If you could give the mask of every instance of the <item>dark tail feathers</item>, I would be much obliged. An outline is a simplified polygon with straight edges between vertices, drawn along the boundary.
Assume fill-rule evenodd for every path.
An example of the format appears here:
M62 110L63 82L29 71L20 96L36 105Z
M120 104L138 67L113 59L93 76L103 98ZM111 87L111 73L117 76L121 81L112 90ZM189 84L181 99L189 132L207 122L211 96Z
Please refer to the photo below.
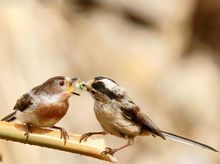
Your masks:
M15 115L16 113L16 111L8 115L1 120L2 121L10 122L16 119Z
M217 152L219 151L209 146L202 143L196 142L198 141L193 141L193 140L182 137L174 134L162 131L161 132L166 138L179 142L193 146L199 147L211 150Z

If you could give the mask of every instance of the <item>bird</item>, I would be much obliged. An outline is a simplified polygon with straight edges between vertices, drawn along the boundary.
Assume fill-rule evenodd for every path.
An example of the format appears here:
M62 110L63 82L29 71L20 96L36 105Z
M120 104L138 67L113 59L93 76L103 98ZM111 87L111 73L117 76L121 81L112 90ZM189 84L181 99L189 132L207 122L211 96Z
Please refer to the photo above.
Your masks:
M102 153L112 155L118 151L133 144L135 137L140 136L147 136L151 135L155 138L157 136L165 140L169 139L190 145L208 149L215 152L219 151L205 144L174 134L160 130L152 120L146 115L141 111L140 107L133 102L128 95L126 90L120 86L113 80L106 77L99 76L90 80L86 83L81 83L79 88L83 90L87 90L91 95L94 100L94 109L95 115L98 121L103 129L103 131L99 132L91 132L81 135L79 142L85 141L91 136L97 134L103 135L110 134L118 137L123 138L128 140L127 144L121 147L114 149L107 147Z
M5 117L1 121L11 122L16 119L25 124L26 128L25 136L27 142L29 135L32 131L32 127L45 127L52 128L60 130L61 134L61 139L64 138L64 144L66 144L66 141L69 137L65 129L54 125L63 118L67 111L69 107L68 99L73 95L80 95L73 91L72 85L78 78L72 78L61 76L56 76L49 79L43 83L35 87L26 93L21 96L17 101L13 109L15 111Z

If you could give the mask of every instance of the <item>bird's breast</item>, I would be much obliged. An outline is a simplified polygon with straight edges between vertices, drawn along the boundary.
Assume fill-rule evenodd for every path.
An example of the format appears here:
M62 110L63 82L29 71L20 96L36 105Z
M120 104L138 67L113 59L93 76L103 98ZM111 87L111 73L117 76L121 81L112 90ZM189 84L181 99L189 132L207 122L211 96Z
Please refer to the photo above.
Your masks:
M140 132L140 126L135 124L135 123L127 119L123 116L122 112L119 108L117 104L110 104L112 105L107 104L103 105L97 104L95 103L94 109L96 117L99 122L105 131L111 134L119 137L128 138L129 136L132 137L138 135Z
M57 103L49 104L39 103L36 111L37 115L40 120L43 120L53 118L61 119L66 113L68 109L68 103Z

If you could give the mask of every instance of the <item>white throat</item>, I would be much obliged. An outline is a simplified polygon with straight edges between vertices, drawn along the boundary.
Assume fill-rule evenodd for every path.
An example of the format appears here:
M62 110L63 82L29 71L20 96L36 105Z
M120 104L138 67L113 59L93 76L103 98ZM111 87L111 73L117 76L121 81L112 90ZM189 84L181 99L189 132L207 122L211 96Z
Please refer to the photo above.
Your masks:
M60 94L48 95L50 94L43 94L45 95L41 95L40 94L39 99L42 99L40 100L46 103L50 103L48 104L53 103L54 103L60 100L61 96Z

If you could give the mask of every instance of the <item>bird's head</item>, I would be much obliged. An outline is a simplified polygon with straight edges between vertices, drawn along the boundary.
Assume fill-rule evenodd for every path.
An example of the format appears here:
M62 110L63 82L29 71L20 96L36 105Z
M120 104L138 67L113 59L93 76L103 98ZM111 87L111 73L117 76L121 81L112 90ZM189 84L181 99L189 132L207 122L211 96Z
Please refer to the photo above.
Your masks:
M105 77L104 77L98 76L100 77L96 77L93 79L88 81L85 85L85 86L87 89L87 90L95 100L103 102L103 103L114 100L120 100L125 94L125 90L121 87L114 81L109 78Z
M74 91L72 87L73 83L78 79L76 78L72 78L72 79L68 77L62 76L56 76L49 79L45 82L39 86L35 87L33 90L34 94L41 94L56 95L60 95L62 98L67 99L72 95L74 94L76 95L80 95Z

